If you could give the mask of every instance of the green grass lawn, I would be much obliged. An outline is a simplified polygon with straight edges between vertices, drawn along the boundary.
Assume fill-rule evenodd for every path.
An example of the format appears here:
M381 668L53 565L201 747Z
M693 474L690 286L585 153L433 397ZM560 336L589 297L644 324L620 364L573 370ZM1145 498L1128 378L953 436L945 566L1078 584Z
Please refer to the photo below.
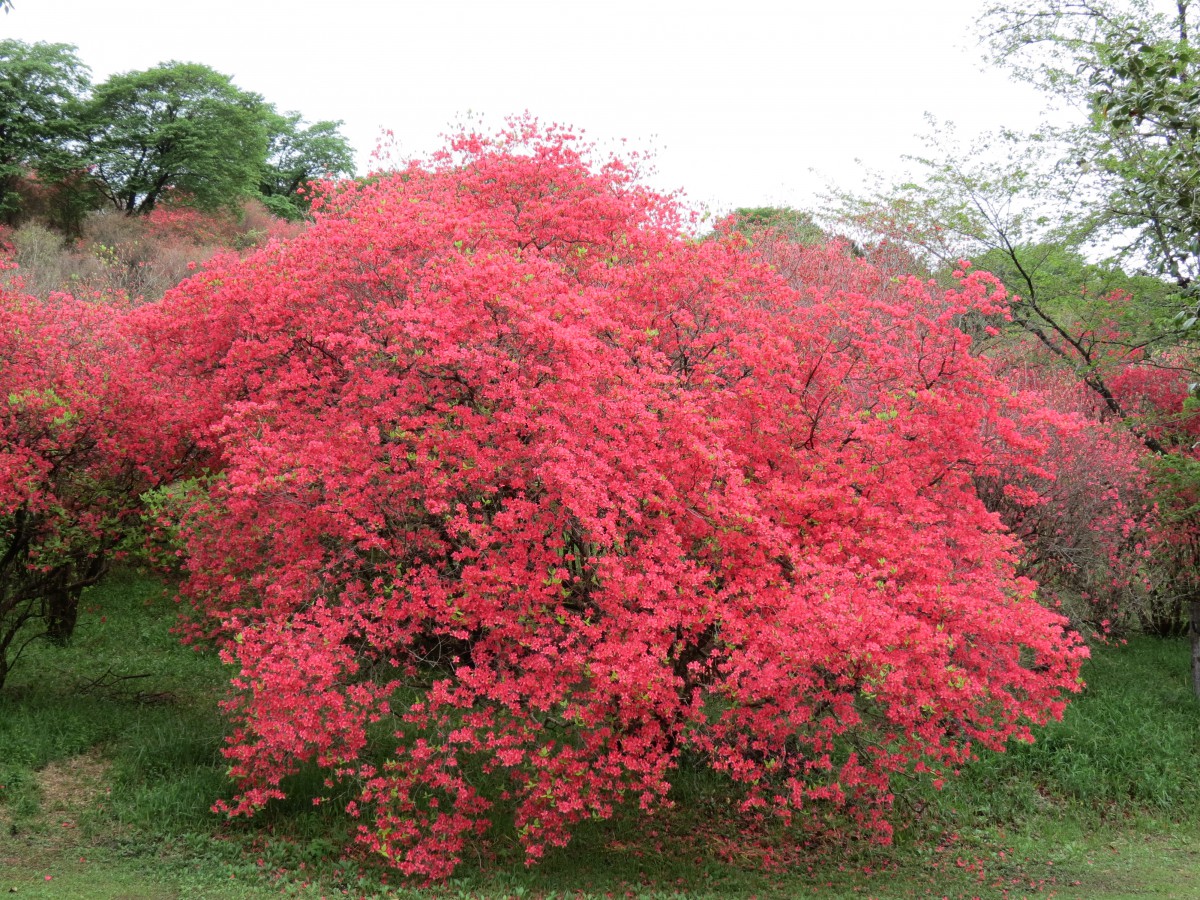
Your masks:
M221 750L224 725L216 705L228 673L217 659L182 648L170 633L176 606L157 583L126 574L86 594L78 632L69 648L34 644L0 695L0 892L22 897L134 898L299 896L556 897L643 897L1018 898L1200 898L1200 702L1190 694L1186 642L1136 639L1127 646L1098 648L1085 672L1089 686L1062 721L1040 730L1036 744L985 756L938 792L923 781L901 786L895 811L896 843L884 849L828 839L815 843L792 831L748 834L721 779L686 767L678 774L675 809L647 820L629 813L581 828L569 846L526 870L513 835L500 828L477 846L451 882L428 890L406 882L371 861L341 854L353 824L331 804L314 810L297 783L297 799L275 805L254 822L229 823L208 809L228 788Z

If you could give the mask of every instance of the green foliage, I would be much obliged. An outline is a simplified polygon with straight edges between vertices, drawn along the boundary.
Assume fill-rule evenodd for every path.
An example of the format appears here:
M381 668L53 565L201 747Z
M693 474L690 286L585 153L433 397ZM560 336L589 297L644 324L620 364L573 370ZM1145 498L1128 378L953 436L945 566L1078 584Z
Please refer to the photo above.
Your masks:
M307 212L310 202L304 191L308 183L323 177L353 174L355 168L353 151L347 139L339 133L341 121L321 121L306 126L299 112L273 115L268 158L263 168L258 188L262 201L273 214L293 220L303 217Z
M1018 296L1033 299L1036 303L1017 304L1015 314L1030 326L1057 324L1071 334L1094 334L1098 326L1115 328L1126 341L1140 344L1172 343L1178 339L1174 318L1181 303L1178 291L1158 278L1129 274L1111 262L1091 263L1075 248L1051 241L992 248L974 257L975 265L996 275ZM1115 296L1134 298L1132 303L1114 304L1109 300Z
M755 208L737 208L733 214L733 226L735 230L749 236L766 229L770 229L781 236L796 243L811 246L820 245L828 242L829 236L816 222L809 212L788 207L757 207Z
M230 78L206 66L192 63L168 62L148 70L117 75L97 87L80 114L86 136L83 153L91 164L109 202L128 213L149 213L169 189L182 194L200 209L231 208L255 190L267 155L272 114L259 96L236 87Z
M1040 730L1035 743L1014 747L1004 754L988 754L964 771L963 784L949 784L945 790L954 807L990 818L1012 821L1039 810L1047 797L1073 813L1101 820L1116 815L1153 814L1195 822L1200 820L1200 701L1191 694L1187 646L1185 640L1136 637L1123 647L1097 647L1085 669L1088 691L1068 709L1063 719Z
M101 744L112 749L119 759L118 777L136 786L167 775L178 781L207 780L205 791L214 788L225 768L219 753L221 723L213 700L224 675L218 661L183 649L168 631L174 605L160 583L122 570L84 593L76 638L68 648L41 643L30 647L27 668L13 675L8 690L0 696L0 783L10 783L12 775L27 780L49 763L81 754ZM208 799L196 794L189 823L203 818ZM122 818L138 815L132 810L116 810ZM177 818L185 810L181 805L171 814ZM211 771L207 778L197 768Z
M1172 365L1189 371L1194 382L1199 365L1191 341L1200 318L1200 53L1192 41L1200 16L1196 0L1045 0L1016 4L1004 0L990 6L983 25L995 61L1042 90L1060 106L1082 114L1079 125L1045 127L1038 139L1057 148L1053 183L1060 197L1069 198L1082 243L1120 248L1116 259L1170 281L1176 290L1165 303L1143 302L1143 327L1129 333L1144 336L1147 357L1154 345L1174 345ZM1173 539L1173 559L1155 593L1171 595L1176 604L1195 593L1193 537ZM1197 481L1169 460L1158 474L1175 468L1176 474L1159 484L1171 493L1163 498L1163 509L1193 507ZM1111 411L1124 419L1127 412L1114 401L1085 351L1065 354L1084 367L1084 379L1102 396ZM1142 434L1145 445L1160 455L1172 447L1150 434ZM1172 616L1173 627L1181 627L1181 616ZM1160 300L1163 291L1146 292Z
M33 215L72 237L78 237L86 214L106 203L126 213L149 213L171 191L176 199L206 210L234 209L242 199L259 194L274 215L296 220L305 217L309 203L302 190L310 180L353 173L353 152L335 120L306 124L298 113L279 114L256 94L237 88L229 77L200 64L168 62L148 70L117 75L92 90L87 67L78 60L72 45L0 41L0 222L14 224Z
M0 218L12 225L21 213L21 199L16 190L19 181L32 169L44 174L64 171L70 168L66 145L76 135L70 107L89 85L88 68L79 61L72 45L39 42L32 45L9 39L0 41Z
M929 139L933 153L925 157L909 157L921 174L899 185L879 184L866 196L847 193L836 197L836 219L868 240L895 242L909 249L948 284L961 259L998 275L1013 298L1012 323L1053 365L1079 379L1110 415L1127 422L1132 418L1108 382L1116 366L1130 360L1149 366L1162 353L1173 353L1187 336L1185 314L1196 302L1177 286L1155 275L1130 274L1128 257L1111 253L1104 224L1105 205L1079 192L1076 174L1065 175L1056 154L1062 143L1038 137L1002 134L998 144L979 140L966 149L955 140L952 128L944 128ZM1150 450L1160 452L1164 447L1153 434L1142 430L1139 435Z
M1000 63L1062 103L1087 114L1083 125L1047 128L1044 134L1066 148L1059 176L1075 182L1075 193L1089 203L1097 234L1125 243L1126 251L1152 271L1169 278L1179 287L1193 293L1200 266L1200 75L1200 55L1191 40L1200 18L1194 0L1180 0L1169 5L1141 0L1040 0L1032 4L995 3L984 20L995 57Z
M866 191L835 193L829 216L868 244L880 240L907 246L932 272L948 276L962 258L976 260L985 254L1012 256L1022 246L1055 246L1077 251L1085 241L1086 227L1076 221L1070 202L1055 189L1053 167L1040 143L1005 133L991 140L979 139L963 144L952 127L930 120L932 132L926 139L928 150L925 155L905 157L914 168L908 179L893 183L877 178ZM1007 283L1008 288L1025 291L1024 284ZM1022 269L1016 259L1013 269Z

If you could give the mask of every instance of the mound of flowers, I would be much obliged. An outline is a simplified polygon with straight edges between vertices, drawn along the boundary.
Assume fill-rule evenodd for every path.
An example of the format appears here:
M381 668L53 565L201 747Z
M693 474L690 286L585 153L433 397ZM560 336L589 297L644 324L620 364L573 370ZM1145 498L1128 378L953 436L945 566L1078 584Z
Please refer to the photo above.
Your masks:
M1035 471L1044 443L1022 422L1024 400L979 358L955 323L968 311L997 312L1004 302L994 279L971 273L948 295L919 282L883 278L836 247L822 249L804 286L788 285L737 237L690 239L676 203L641 187L622 161L593 162L571 133L520 123L499 136L460 135L435 159L334 190L305 234L241 260L225 260L141 311L147 383L174 403L165 423L210 453L214 474L189 493L180 526L196 637L217 640L238 671L227 706L235 725L227 750L238 792L221 808L248 816L288 791L288 776L315 763L339 790L353 789L363 842L405 872L440 877L453 871L466 841L504 809L531 859L568 841L574 824L627 803L662 806L684 753L740 784L742 809L786 818L827 803L846 809L869 834L886 841L891 779L897 772L952 769L979 747L999 747L1061 711L1086 650L1015 571L1019 546L977 496L975 475Z

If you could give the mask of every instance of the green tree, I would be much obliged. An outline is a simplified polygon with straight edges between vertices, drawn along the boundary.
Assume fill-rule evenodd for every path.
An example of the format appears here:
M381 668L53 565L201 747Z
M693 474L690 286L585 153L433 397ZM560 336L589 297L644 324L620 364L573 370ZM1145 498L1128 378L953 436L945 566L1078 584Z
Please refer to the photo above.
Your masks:
M38 42L33 45L11 39L0 41L0 218L13 225L21 213L21 198L16 188L31 171L53 176L70 168L66 145L77 133L72 107L89 86L89 69L77 59L73 45Z
M991 5L982 25L997 62L1044 91L1054 120L1032 135L1012 135L1002 164L960 153L924 160L925 180L843 205L843 212L891 237L905 237L935 259L950 263L955 252L985 263L1019 296L1013 319L1102 400L1104 409L1133 427L1161 469L1177 476L1156 475L1165 524L1178 538L1158 542L1154 594L1167 594L1176 611L1189 602L1195 643L1194 681L1200 693L1200 589L1191 548L1200 529L1193 498L1200 492L1192 448L1189 400L1173 422L1142 424L1112 388L1119 377L1151 378L1151 367L1200 381L1192 339L1200 319L1200 57L1191 40L1199 21L1194 0L1036 0L1019 3L1002 0ZM1118 322L1111 321L1113 287L1128 297Z
M258 190L265 204L276 214L291 219L301 218L309 209L309 200L302 191L309 182L327 176L351 175L355 169L353 148L340 132L341 121L322 121L305 125L300 113L290 112L275 117L270 140L267 160L263 168Z
M1061 147L1060 174L1073 180L1077 198L1087 208L1094 234L1123 245L1128 258L1171 280L1190 296L1197 297L1200 272L1200 55L1191 38L1200 22L1200 11L1193 0L1037 0L1033 3L996 2L982 21L996 61L1018 77L1034 84L1063 106L1082 114L1077 125L1044 129L1043 136Z
M830 237L817 223L811 213L789 207L743 207L733 210L733 227L738 231L749 236L767 229L779 234L798 244L811 245L824 244Z
M1082 191L1097 234L1125 243L1126 254L1176 284L1187 303L1174 318L1179 332L1193 339L1200 319L1200 53L1192 40L1200 21L1200 10L1194 0L1037 0L1032 4L994 3L984 21L996 60L1066 105L1086 112L1084 124L1049 131L1064 146L1090 192ZM1161 467L1179 476L1164 480L1165 506L1175 510L1182 533L1196 535L1195 497L1200 491L1200 472L1186 452L1170 456ZM1200 586L1195 575L1195 554L1180 553L1176 562L1187 575L1177 596L1189 602L1193 648L1193 686L1200 695Z
M185 194L198 207L212 209L232 206L255 191L267 157L272 112L259 95L238 89L229 77L201 64L168 62L148 70L117 75L97 87L82 113L86 136L83 151L109 202L130 214L150 212L169 189Z

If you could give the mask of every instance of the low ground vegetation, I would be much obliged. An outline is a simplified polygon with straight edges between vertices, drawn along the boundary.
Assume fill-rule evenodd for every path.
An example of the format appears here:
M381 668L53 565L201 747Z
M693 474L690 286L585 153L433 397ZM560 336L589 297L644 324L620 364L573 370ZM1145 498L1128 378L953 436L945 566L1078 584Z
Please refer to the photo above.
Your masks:
M472 839L467 866L435 890L400 878L376 857L337 850L356 828L356 821L335 804L311 805L326 790L314 769L294 779L294 796L255 826L227 820L210 812L212 797L229 794L221 750L227 729L214 701L229 673L217 659L184 648L170 631L178 603L159 581L121 571L106 583L86 592L76 639L70 648L41 644L0 699L0 889L28 897L252 897L267 896L598 897L829 897L1075 898L1192 897L1200 880L1200 715L1189 691L1185 641L1138 638L1126 646L1098 647L1083 671L1090 685L1059 722L1036 730L1036 743L982 756L939 791L924 777L900 787L897 839L889 848L857 843L830 831L818 841L796 829L764 827L736 816L736 791L728 781L685 764L673 789L678 805L646 823L634 806L582 829L567 848L551 851L538 867L527 869L511 822Z
M168 290L193 275L198 268L219 254L250 251L271 241L298 235L305 226L274 217L258 201L246 201L236 213L201 214L184 202L162 204L146 217L131 218L115 211L91 212L82 222L79 236L71 239L35 220L0 232L0 241L18 268L5 276L10 283L19 278L22 291L43 298L60 291L84 298L125 298L140 304L159 300Z

